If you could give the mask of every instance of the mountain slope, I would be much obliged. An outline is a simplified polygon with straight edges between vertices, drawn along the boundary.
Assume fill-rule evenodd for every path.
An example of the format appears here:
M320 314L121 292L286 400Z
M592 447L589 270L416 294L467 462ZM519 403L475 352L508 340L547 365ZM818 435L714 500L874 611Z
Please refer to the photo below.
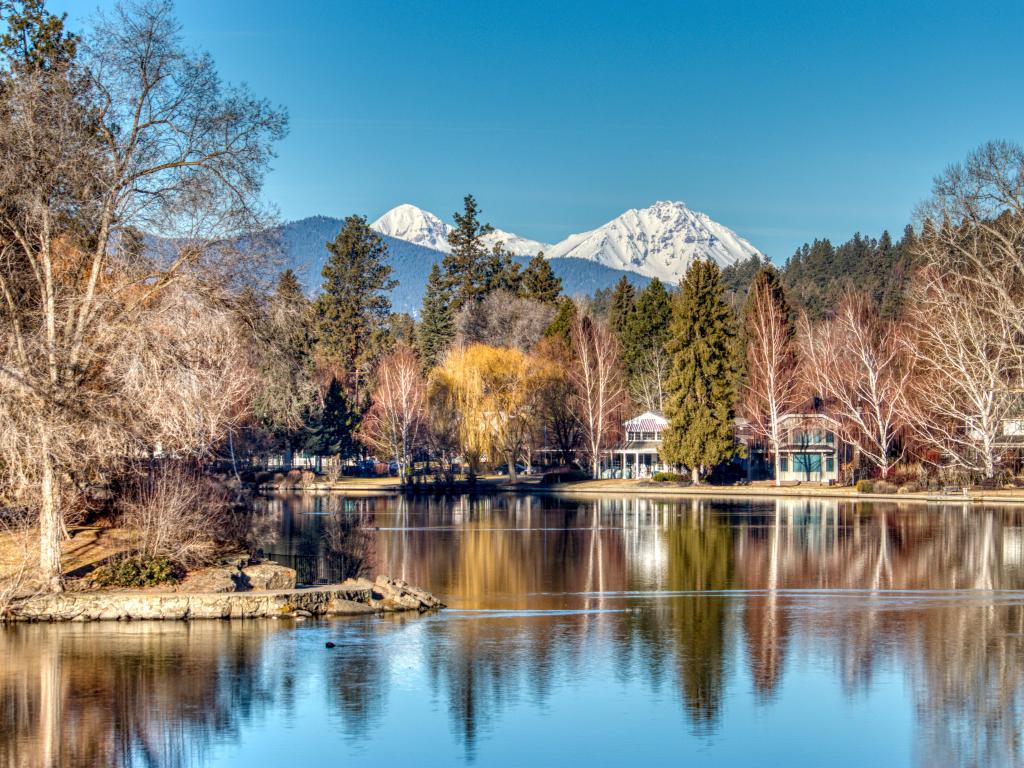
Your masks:
M573 235L552 247L546 254L552 260L569 257L591 260L613 268L632 271L650 277L656 277L670 284L679 283L694 258L710 258L723 268L761 253L750 243L703 213L692 211L682 202L658 202L648 208L628 210L617 218L591 231Z
M342 227L341 220L324 216L315 216L282 225L279 232L285 265L296 270L308 293L312 295L318 291L321 283L321 272L327 257L326 243L334 239ZM431 266L440 262L445 253L383 234L389 253L389 263L399 284L392 292L391 298L394 311L417 314L422 303L424 289ZM611 287L624 275L639 288L645 287L649 280L637 274L609 268L592 261L573 258L564 258L551 263L552 269L563 281L564 292L568 295L591 295L597 290ZM514 259L523 267L529 260L528 256L518 256Z

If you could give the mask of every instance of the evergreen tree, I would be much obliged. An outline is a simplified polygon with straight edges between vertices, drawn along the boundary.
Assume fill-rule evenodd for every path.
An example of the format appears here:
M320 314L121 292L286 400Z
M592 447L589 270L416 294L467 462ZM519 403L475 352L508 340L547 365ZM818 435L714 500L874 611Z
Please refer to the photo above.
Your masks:
M259 363L259 384L254 403L254 412L261 426L283 447L291 449L299 445L317 398L317 388L313 379L313 337L310 325L310 304L294 271L287 269L280 275L275 292L270 298L266 311L256 325Z
M674 298L670 340L671 369L667 383L668 399L666 414L670 424L664 435L662 457L668 463L690 467L695 484L702 475L738 453L733 433L733 422L736 381L735 352L735 317L727 303L718 267L709 261L701 260L692 263L680 290Z
M493 248L484 261L482 284L482 289L477 297L477 301L496 290L504 290L512 294L516 295L520 292L522 277L519 264L513 260L513 254L504 248L502 241L494 244Z
M468 194L464 199L464 211L454 213L455 225L447 237L452 250L442 261L446 287L451 291L451 305L453 312L458 312L466 303L481 299L488 291L488 266L493 264L493 251L489 254L482 241L482 237L494 231L490 224L481 224L479 218L479 208L473 196Z
M0 19L6 27L0 38L0 61L5 69L14 73L42 70L51 70L63 71L75 61L80 37L65 30L66 14L54 15L46 9L44 0L4 0L0 5Z
M530 260L523 272L521 292L524 297L551 304L557 303L562 290L562 280L554 274L549 261L541 251Z
M559 300L556 315L543 334L545 338L558 338L567 345L571 345L572 325L576 317L577 310L575 302L570 298L564 297Z
M388 292L398 284L390 278L392 269L386 262L388 254L387 245L378 233L370 228L364 216L350 216L345 219L343 228L335 240L327 244L330 255L322 271L323 280L322 291L315 305L318 337L317 353L321 361L333 369L346 395L354 402L366 396L367 374L386 335L391 306Z
M627 327L631 321L636 310L636 290L626 277L622 276L615 286L611 299L608 320L610 327L616 334L620 342L623 342Z
M773 265L765 264L755 275L751 283L749 293L753 294L755 289L761 285L766 285L771 294L773 300L780 308L783 314L789 319L788 332L791 337L795 334L794 314L788 302L782 281L782 276ZM743 323L741 327L741 335L745 333L742 329L748 325L752 308L748 300L744 306Z
M431 269L427 282L420 315L420 320L415 332L415 346L424 370L428 371L439 363L452 340L455 332L454 317L450 302L449 292L445 285L439 266L435 263Z
M634 311L628 321L622 335L622 357L628 374L631 379L637 375L645 358L653 351L665 354L672 315L671 298L663 283L658 278L652 278L651 282L637 297Z
M305 443L306 450L317 456L335 455L345 458L358 454L358 445L354 436L360 421L360 414L354 409L350 400L345 394L341 384L333 377L323 400L323 407L312 420L308 429L308 437Z

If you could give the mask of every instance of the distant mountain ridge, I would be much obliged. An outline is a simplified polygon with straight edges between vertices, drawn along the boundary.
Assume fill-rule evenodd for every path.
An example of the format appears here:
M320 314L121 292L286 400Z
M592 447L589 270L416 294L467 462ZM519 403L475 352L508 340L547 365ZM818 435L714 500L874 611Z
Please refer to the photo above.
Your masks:
M595 262L611 268L658 278L670 284L678 284L695 259L708 258L725 268L762 254L751 243L703 213L691 210L682 202L659 201L647 208L630 210L595 229L570 236L557 244L551 245L497 229L483 239L488 246L500 240L513 254L531 256L542 250L553 263L562 258L576 258ZM411 243L449 252L447 237L452 227L435 215L406 202L390 210L372 223L372 227L383 234Z
M295 270L308 293L313 296L319 289L321 284L321 272L328 255L326 244L337 236L343 223L340 219L320 215L282 224L278 230L285 265ZM381 233L388 246L389 263L399 284L390 294L394 311L418 315L430 269L434 263L440 263L445 254L440 250ZM551 261L552 270L563 280L563 291L568 295L592 295L595 291L613 286L624 275L638 288L644 288L650 279L635 273L611 268L592 261L570 257ZM527 255L513 257L523 267L530 260Z

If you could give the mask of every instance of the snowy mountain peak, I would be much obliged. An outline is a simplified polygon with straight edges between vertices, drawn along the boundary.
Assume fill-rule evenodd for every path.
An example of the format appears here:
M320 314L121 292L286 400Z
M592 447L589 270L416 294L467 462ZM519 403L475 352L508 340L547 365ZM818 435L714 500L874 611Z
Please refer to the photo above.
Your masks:
M451 252L447 237L451 227L433 214L410 204L401 204L391 209L371 224L371 228L383 234L412 243L444 252Z
M433 214L410 204L402 204L390 210L371 224L371 228L383 234L415 244L448 253L451 249L447 239L452 227ZM531 256L540 251L548 249L550 245L526 238L499 229L495 230L481 239L486 248L491 248L499 241L503 243L505 248L513 254Z
M703 213L691 210L682 202L659 201L647 208L628 210L615 219L594 230L570 236L553 248L547 255L552 258L574 257L592 260L613 268L631 271L671 283L680 281L694 259L710 258L723 268L761 253L750 243Z

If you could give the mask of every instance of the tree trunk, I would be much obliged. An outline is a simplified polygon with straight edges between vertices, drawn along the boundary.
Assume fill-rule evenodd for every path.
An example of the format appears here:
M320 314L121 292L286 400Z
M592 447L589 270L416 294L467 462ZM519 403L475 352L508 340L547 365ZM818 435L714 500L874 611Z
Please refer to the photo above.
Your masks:
M700 473L699 468L695 466L691 470L692 484L696 486L700 484Z
M511 455L507 455L507 464L509 473L509 477L510 483L517 483L517 474L515 464L515 459Z
M49 441L44 434L42 441L42 465L40 521L40 575L49 591L54 592L63 591L60 556L61 552L62 514L59 480L52 456L49 452Z
M774 467L775 487L781 487L781 468L780 453L777 446L774 451Z

